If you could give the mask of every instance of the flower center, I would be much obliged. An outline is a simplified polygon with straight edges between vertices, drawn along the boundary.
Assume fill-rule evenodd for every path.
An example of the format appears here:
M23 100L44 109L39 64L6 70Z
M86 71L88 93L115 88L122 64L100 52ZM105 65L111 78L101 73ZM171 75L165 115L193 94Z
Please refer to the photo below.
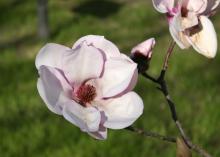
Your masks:
M76 95L79 100L79 104L80 103L84 106L86 106L86 104L91 102L95 98L97 94L96 95L96 90L94 86L87 84L89 85L81 85L78 90L77 89Z

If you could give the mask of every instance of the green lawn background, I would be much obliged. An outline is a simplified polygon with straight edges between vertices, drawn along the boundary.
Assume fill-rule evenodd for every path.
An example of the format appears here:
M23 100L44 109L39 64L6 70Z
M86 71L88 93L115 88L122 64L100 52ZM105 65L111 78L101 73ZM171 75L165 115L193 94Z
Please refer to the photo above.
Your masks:
M175 156L175 145L150 138L144 138L124 130L109 130L107 141L96 141L62 118L50 112L46 107L37 92L36 83L38 75L34 65L34 60L37 53L42 46L48 42L53 42L63 44L70 47L80 37L89 34L99 34L114 42L120 48L121 52L129 53L132 47L144 40L151 37L155 37L157 42L154 52L149 72L154 76L158 75L162 65L162 61L171 38L168 30L167 23L164 16L155 11L150 0L113 0L109 1L101 0L49 0L49 20L51 36L48 41L39 40L37 36L37 17L36 2L33 0L2 0L0 3L0 157L168 157ZM167 78L171 93L177 105L178 114L186 131L195 143L198 143L216 157L220 156L220 136L219 132L220 128L220 99L219 95L220 91L219 84L220 73L219 69L220 63L220 54L213 60L209 60L195 52L193 49L181 51L177 46L171 60ZM179 136L175 126L171 120L168 108L161 93L156 90L154 84L140 77L135 91L139 93L143 99L145 104L144 114L134 125L141 128L167 135ZM220 16L216 15L212 19L218 34L220 35Z

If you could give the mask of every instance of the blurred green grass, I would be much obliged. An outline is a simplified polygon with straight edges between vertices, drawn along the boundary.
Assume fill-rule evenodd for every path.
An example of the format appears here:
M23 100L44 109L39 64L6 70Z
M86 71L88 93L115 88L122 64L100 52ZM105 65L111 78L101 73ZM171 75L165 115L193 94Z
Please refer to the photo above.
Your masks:
M0 157L22 157L26 156L39 157L61 157L66 156L83 157L108 156L121 157L134 156L143 157L147 156L156 157L161 156L166 157L175 156L175 145L148 138L144 138L123 130L109 130L108 139L105 141L97 141L91 138L86 134L80 132L80 130L66 121L62 118L50 112L46 107L38 95L36 87L36 83L38 75L34 65L35 56L39 50L46 42L54 42L70 46L80 37L87 34L100 34L117 44L122 52L129 53L131 48L141 41L151 37L155 37L158 44L156 46L151 64L151 68L149 72L153 75L157 76L161 67L163 58L167 47L171 38L169 34L165 18L154 10L150 1L146 0L114 0L108 1L102 0L98 1L94 0L53 0L49 1L49 14L51 33L51 38L47 41L42 41L37 38L37 29L36 2L33 0L2 0L0 3L0 34ZM213 156L220 156L220 140L219 129L220 110L219 83L220 73L219 69L220 63L220 58L219 53L214 60L209 60L199 55L192 49L182 51L176 46L175 53L172 57L167 78L171 93L174 99L177 103L177 110L184 127L194 142L199 144L209 151ZM157 91L152 83L140 77L139 81L135 90L141 95L144 100L145 106L144 115L134 124L136 126L163 134L177 136L178 133L170 117L169 111L162 95ZM220 16L216 15L213 19L217 32L220 37Z

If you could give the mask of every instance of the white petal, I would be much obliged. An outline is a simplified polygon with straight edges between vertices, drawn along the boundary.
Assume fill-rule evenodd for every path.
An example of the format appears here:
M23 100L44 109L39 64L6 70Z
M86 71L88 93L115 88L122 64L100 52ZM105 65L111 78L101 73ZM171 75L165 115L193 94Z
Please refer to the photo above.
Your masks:
M66 54L63 57L63 66L64 72L70 82L74 84L75 83L82 83L82 82L92 78L97 78L101 76L103 69L104 65L104 61L103 54L96 48L92 46L88 46L84 41L79 47L70 51Z
M116 58L106 61L105 66L105 70L103 76L100 78L95 80L91 80L91 81L87 83L91 84L96 87L97 91L99 96L103 98L108 98L113 97L119 95L125 91L129 90L132 90L136 83L136 78L135 80L137 73L137 64L133 62L133 63L123 58Z
M174 6L175 0L152 0L153 4L153 5L157 11L161 12L162 13L167 13L170 9L171 11Z
M190 11L196 12L197 13L201 13L205 11L207 7L208 2L206 1L208 0L185 0L186 2L185 1L186 8Z
M105 39L104 36L92 35L88 35L86 36L85 36L76 41L77 42L73 45L73 49L80 45L83 41L87 41L85 42L89 45L92 45L96 47L97 48L98 48L104 52L107 58L112 57L118 57L120 56L120 52L116 45L114 44L110 41Z
M143 112L143 102L141 98L135 93L134 92L130 92L118 98L115 98L107 100L105 104L103 104L103 109L107 117L107 121L104 124L105 127L113 129L122 129L129 126L135 122L141 115Z
M192 44L193 48L201 54L209 58L214 58L216 54L217 50L217 38L215 30L213 25L211 21L205 16L200 16L200 21L202 26L202 30L199 32L195 34L190 37L189 38L189 42Z
M101 122L101 117L100 113L96 108L92 107L84 107L72 100L72 101L67 102L64 104L63 115L65 118L66 119L73 124L79 127L82 131L87 132L96 132L99 130L100 120Z
M35 64L37 69L39 69L41 65L44 65L53 67L61 69L62 66L61 63L62 56L66 53L67 50L69 50L71 49L62 45L52 43L48 43L50 44L47 44L42 48L41 49L36 57Z
M185 49L190 47L191 46L186 38L186 37L182 32L178 30L176 25L174 24L174 20L170 25L169 28L171 35L177 44L181 49Z
M68 92L72 90L68 83L67 83L65 79L59 71L53 68L44 66L41 66L39 70L40 76L39 80L38 78L37 87L38 91L41 97L49 109L53 112L61 115L62 113L63 106L61 104L69 99L68 96Z

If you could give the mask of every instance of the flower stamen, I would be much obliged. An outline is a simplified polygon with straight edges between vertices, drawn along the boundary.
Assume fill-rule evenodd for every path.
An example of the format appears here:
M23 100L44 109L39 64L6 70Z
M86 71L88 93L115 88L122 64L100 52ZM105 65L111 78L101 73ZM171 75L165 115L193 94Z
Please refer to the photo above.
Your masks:
M84 106L86 106L86 104L91 102L92 101L93 101L97 94L96 95L96 90L94 86L88 84L86 85L81 85L78 90L77 89L76 95L79 100L80 103Z

